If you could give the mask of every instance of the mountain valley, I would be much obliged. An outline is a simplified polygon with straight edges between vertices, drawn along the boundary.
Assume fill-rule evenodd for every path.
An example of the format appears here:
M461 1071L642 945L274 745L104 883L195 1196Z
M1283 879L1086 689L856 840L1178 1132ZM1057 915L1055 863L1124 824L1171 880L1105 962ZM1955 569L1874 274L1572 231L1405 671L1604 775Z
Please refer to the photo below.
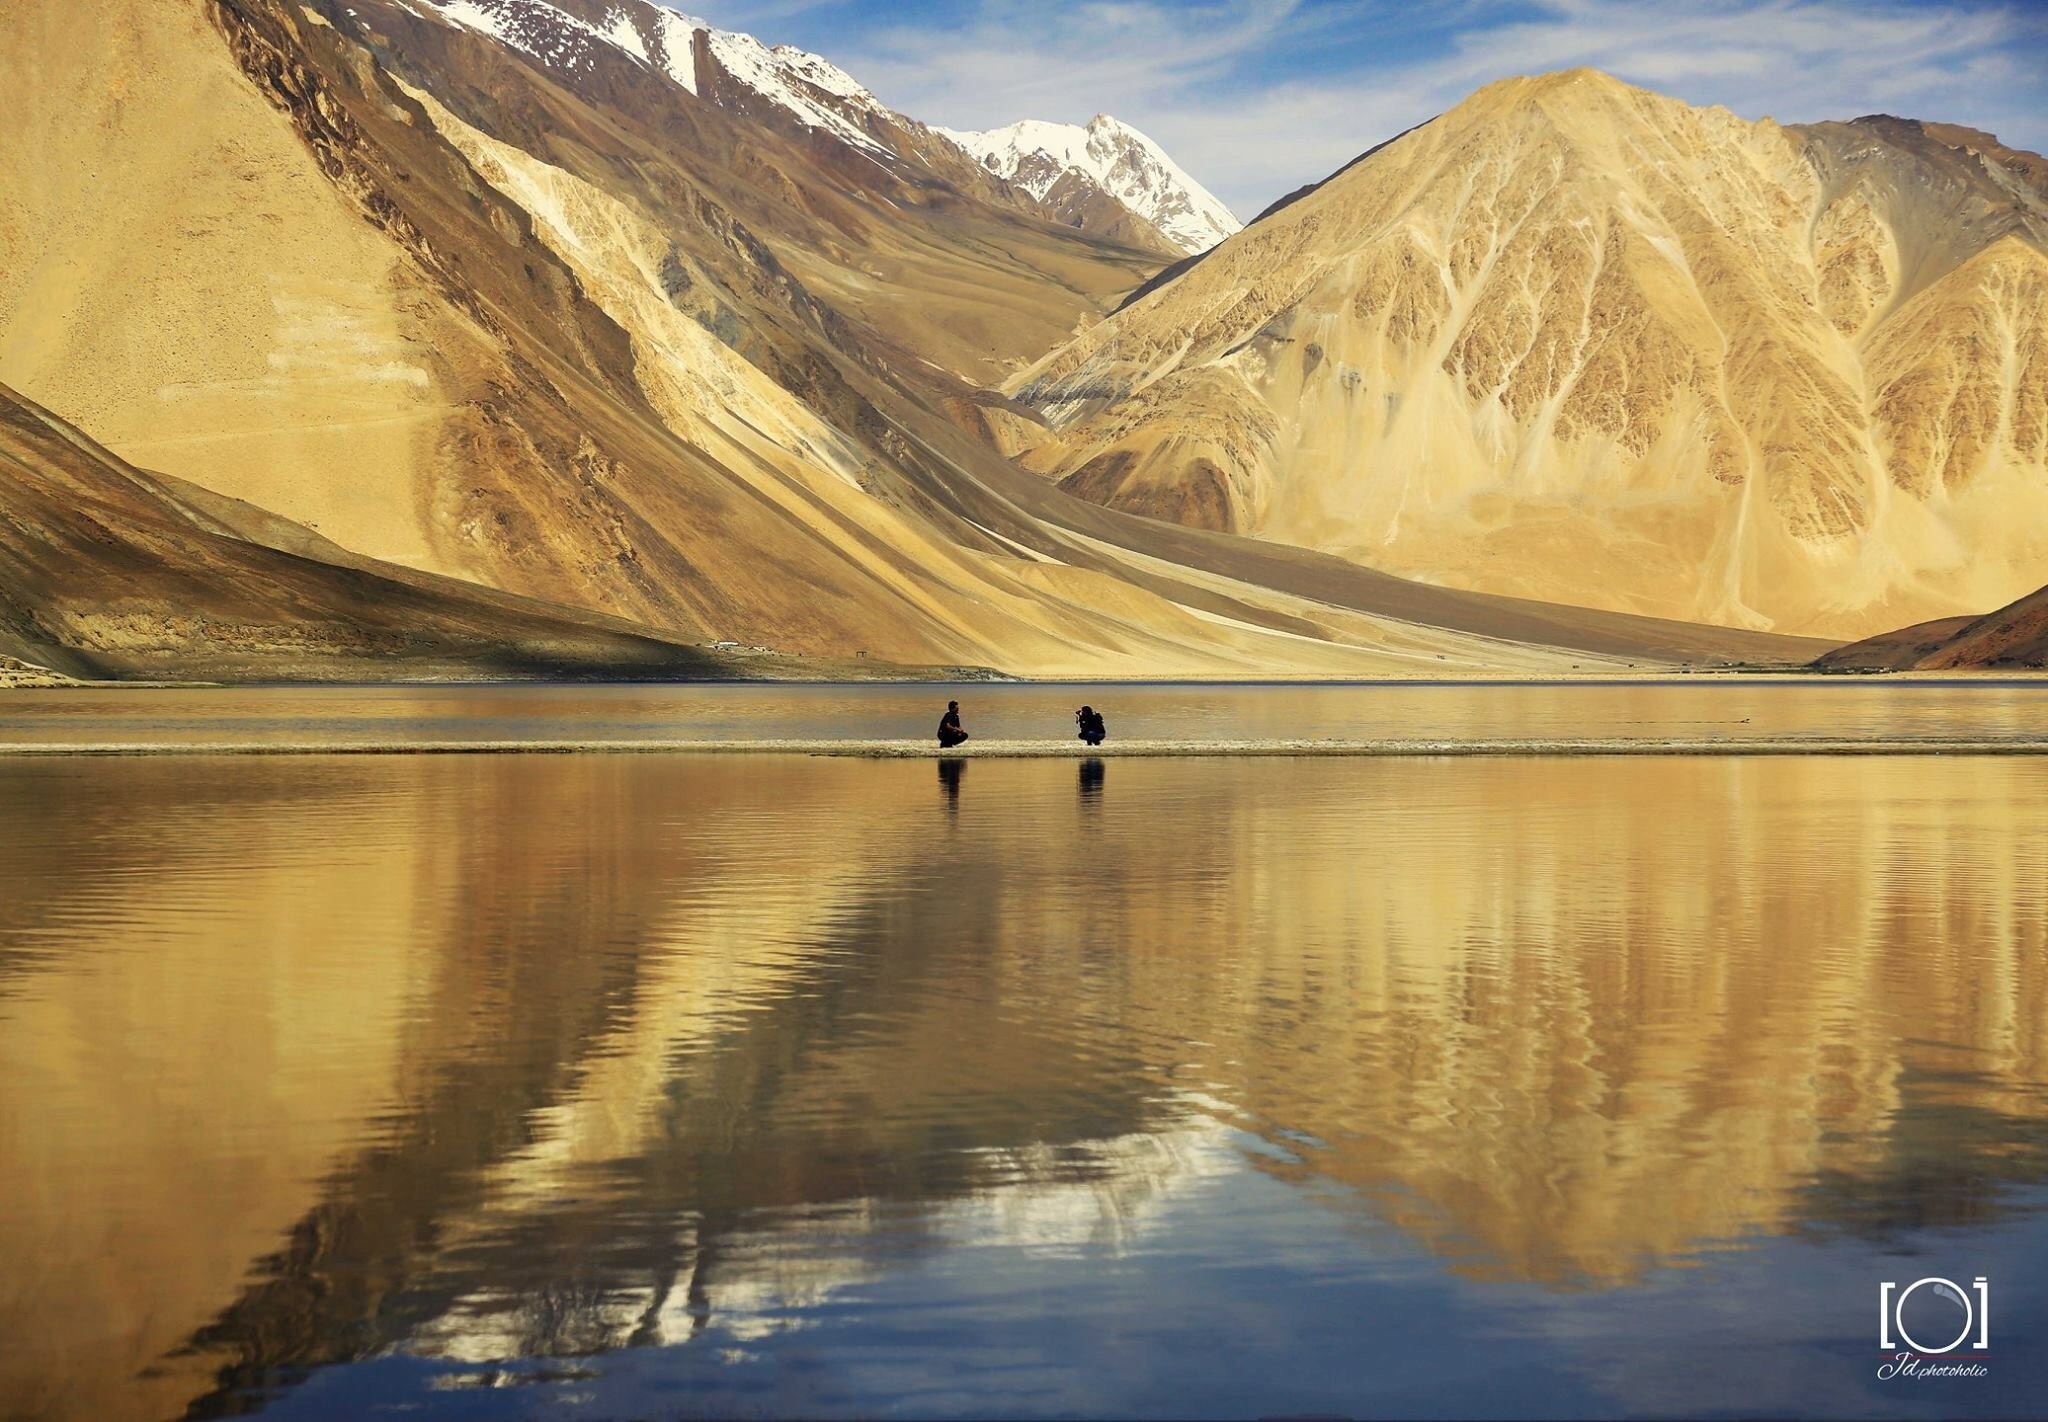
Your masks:
M649 674L875 674L894 668L986 668L1028 676L1352 676L1803 664L1837 643L1936 616L1978 615L2039 585L2048 553L2048 276L2041 163L1972 132L1886 119L1781 131L1579 73L1495 86L1245 228L1145 135L1109 117L962 134L897 114L834 63L635 0L25 0L0 15L0 69L20 98L0 119L0 379L9 389L0 654L78 676L407 675L389 639L419 619L420 675ZM55 522L91 467L95 531ZM173 606L202 586L234 616ZM769 649L737 666L715 644Z

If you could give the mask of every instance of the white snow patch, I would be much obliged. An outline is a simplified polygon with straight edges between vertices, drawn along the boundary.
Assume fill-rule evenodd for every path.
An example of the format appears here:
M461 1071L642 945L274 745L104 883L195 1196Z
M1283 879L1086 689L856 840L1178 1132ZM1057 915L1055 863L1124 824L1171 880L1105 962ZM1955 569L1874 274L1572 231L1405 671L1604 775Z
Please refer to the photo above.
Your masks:
M1149 136L1107 115L1098 115L1085 126L1027 120L983 133L936 129L987 169L1043 200L1062 176L1073 172L1148 221L1189 254L1205 251L1243 227L1230 210L1182 169Z
M816 54L786 44L774 46L770 52L779 66L790 74L820 89L866 107L876 107L875 98L847 72Z
M542 0L434 0L442 17L456 24L484 33L541 61L546 68L588 72L596 67L596 45L605 45L646 64L645 45L624 12L613 11L608 16L609 29L602 30Z
M749 34L713 29L706 21L659 6L606 9L603 27L592 25L543 0L433 0L438 15L450 22L484 33L557 69L588 72L595 66L596 45L603 44L659 71L693 94L699 93L693 38L703 32L712 57L737 83L793 115L802 125L828 134L876 159L895 157L891 149L861 126L864 115L889 116L889 111L851 75L822 57L787 44L770 48Z
M881 107L866 90L823 58L784 45L772 50L750 35L713 29L709 42L712 55L734 79L793 114L803 125L829 133L852 146L878 154L888 154L887 149L843 115L813 98L804 86L830 93L864 107Z
M484 33L507 43L514 43L498 15L472 0L440 0L439 9L443 17L459 25Z
M707 22L663 8L659 12L658 24L665 72L683 88L693 94L697 92L693 36L697 31L710 29Z
M622 10L615 10L608 13L602 35L619 48L646 62L649 58L643 39L628 13Z

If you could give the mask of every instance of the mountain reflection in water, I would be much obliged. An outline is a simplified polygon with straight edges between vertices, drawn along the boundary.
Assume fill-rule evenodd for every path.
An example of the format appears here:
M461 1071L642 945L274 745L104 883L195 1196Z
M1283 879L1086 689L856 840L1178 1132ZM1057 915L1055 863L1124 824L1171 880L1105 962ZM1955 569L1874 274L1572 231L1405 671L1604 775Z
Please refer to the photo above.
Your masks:
M976 1304L922 1323L917 1378L958 1370L928 1409L1060 1410L1060 1396L973 1392L982 1354L1044 1304L1045 1271L1186 1266L1242 1317L1276 1328L1315 1302L1313 1272L1215 1203L1258 1191L1260 1221L1368 1282L1406 1270L1453 1281L1464 1310L1612 1294L1670 1311L1674 1338L1700 1301L1657 1280L1778 1241L1883 1261L1906 1240L2011 1227L2048 1173L2048 768L2030 761L1122 761L1016 762L918 762L581 756L16 763L0 771L0 1002L0 1399L26 1417L213 1416L291 1400L325 1365L397 1355L441 1360L433 1388L503 1365L535 1385L587 1385L627 1350L715 1345L735 1367L811 1333L841 1351L902 1345L889 1283L960 1263ZM1858 1292L1843 1346L1862 1351L1868 1310ZM1182 1348L1167 1316L1135 1347ZM1007 1285L1000 1261L1036 1261Z

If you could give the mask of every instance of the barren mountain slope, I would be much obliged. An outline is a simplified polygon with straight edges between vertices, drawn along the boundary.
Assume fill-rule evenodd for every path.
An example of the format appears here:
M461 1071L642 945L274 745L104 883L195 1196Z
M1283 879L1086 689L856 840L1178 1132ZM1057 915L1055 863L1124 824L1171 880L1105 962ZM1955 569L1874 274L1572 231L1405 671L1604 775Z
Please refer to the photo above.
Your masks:
M849 381L866 349L846 318L812 298L738 218L672 169L663 173L691 252L606 243L597 255L678 294L660 329L629 334L613 316L641 292L592 291L550 247L553 214L648 233L602 195L552 205L537 222L518 202L574 181L519 159L510 198L475 170L377 60L373 13L408 31L409 52L496 113L623 164L621 121L551 82L495 39L370 0L351 6L367 23L355 38L297 5L241 0L218 6L126 0L90 11L42 0L6 11L0 53L20 71L8 122L0 371L119 451L299 520L352 550L709 638L916 663L977 661L995 646L1027 664L1048 651L1102 644L1079 628L1106 620L995 570L861 484L902 483L886 451L908 443ZM744 122L702 105L699 121L732 148L771 151L794 167L804 155L732 136Z
M2048 587L1982 617L1948 619L1893 631L1844 647L1819 658L1815 665L1823 670L1858 671L2048 670Z
M336 25L382 35L379 59L410 82L432 90L484 129L608 189L626 181L659 205L680 159L690 184L709 192L821 298L940 366L987 383L1034 359L1178 252L1149 228L1080 233L1023 187L1000 182L938 131L888 109L853 78L820 56L715 28L643 0L427 0L410 7L382 0L388 11L331 6ZM496 61L506 59L583 100L605 117L601 125L569 123L514 98L532 85L512 81ZM497 37L502 43L478 48L475 34Z
M1797 131L1678 103L1584 70L1496 84L1284 205L1011 382L1065 437L1032 456L1071 490L1118 508L1320 548L1407 576L1552 600L1845 637L1997 603L2039 584L2048 557L2048 207L2028 159L1965 131L1880 118Z
M1918 662L1918 669L1937 671L1969 669L2048 669L2048 589L2042 589L1972 623Z
M769 666L651 637L628 625L354 557L275 516L130 467L39 406L0 385L0 524L0 654L81 676L262 677L266 679L468 676L747 676Z
M519 40L449 21L422 1L115 0L92 11L39 0L0 11L0 54L19 72L0 150L0 374L125 456L270 510L349 550L636 622L690 643L725 637L786 652L1074 674L1349 673L1459 667L1538 670L1579 660L1807 660L1823 648L1422 588L1312 555L1155 524L1096 508L1019 471L967 426L1017 418L944 367L964 325L921 335L917 312L979 310L1005 330L1004 304L1088 310L1075 270L1107 282L1100 243L992 200L941 183L850 156L855 145L731 112L620 45ZM699 89L713 80L696 31Z

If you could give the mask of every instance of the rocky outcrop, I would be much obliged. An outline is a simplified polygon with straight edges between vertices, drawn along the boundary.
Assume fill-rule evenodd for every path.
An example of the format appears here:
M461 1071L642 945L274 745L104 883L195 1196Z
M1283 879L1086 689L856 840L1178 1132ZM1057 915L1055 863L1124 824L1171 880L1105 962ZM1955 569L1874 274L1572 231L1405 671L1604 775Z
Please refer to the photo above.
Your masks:
M0 655L0 688L54 688L77 685L75 679L11 656Z

